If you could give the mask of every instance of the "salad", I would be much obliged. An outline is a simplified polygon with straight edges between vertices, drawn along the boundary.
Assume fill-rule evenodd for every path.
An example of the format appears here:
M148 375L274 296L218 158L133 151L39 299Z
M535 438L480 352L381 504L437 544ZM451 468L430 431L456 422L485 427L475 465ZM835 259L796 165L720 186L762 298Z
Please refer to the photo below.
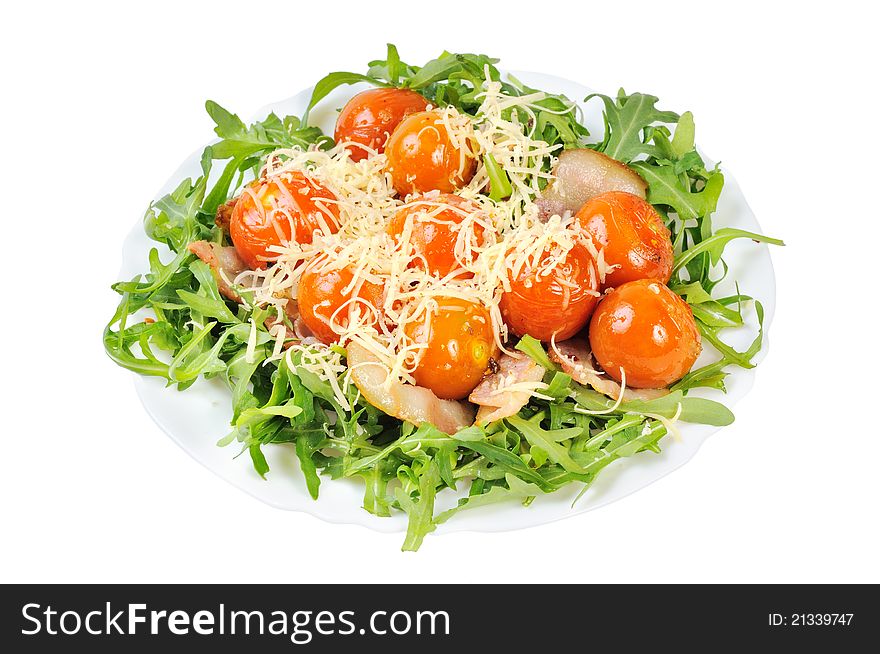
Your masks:
M217 444L247 452L261 477L270 472L262 449L277 443L292 444L310 494L317 499L322 478L361 478L365 486L363 508L379 517L402 511L409 517L404 550L417 550L426 535L459 512L498 502L530 502L573 483L586 490L604 467L620 458L660 453L660 442L682 422L724 426L735 418L723 404L690 394L696 387L723 390L731 367L750 368L762 345L763 306L742 289L722 297L715 289L727 273L723 249L734 238L781 245L776 238L711 224L725 178L695 150L693 115L658 109L658 98L641 93L588 96L584 106L603 115L604 133L591 135L570 98L531 88L496 68L498 60L483 55L446 53L420 67L404 63L390 44L386 59L370 62L367 73L335 72L318 81L304 116L270 116L250 125L211 101L205 105L220 139L203 150L200 177L182 180L174 191L151 204L144 219L146 233L171 253L149 252L149 272L112 285L122 298L103 335L106 352L116 363L139 374L158 376L182 392L202 377L224 379L231 392L232 428ZM373 87L354 94L339 112L332 137L310 123L309 112L335 88L364 82ZM760 325L749 348L740 352L723 340L724 329L743 326L750 311ZM459 493L457 506L435 511L438 493ZM694 365L704 349L713 354L710 364Z

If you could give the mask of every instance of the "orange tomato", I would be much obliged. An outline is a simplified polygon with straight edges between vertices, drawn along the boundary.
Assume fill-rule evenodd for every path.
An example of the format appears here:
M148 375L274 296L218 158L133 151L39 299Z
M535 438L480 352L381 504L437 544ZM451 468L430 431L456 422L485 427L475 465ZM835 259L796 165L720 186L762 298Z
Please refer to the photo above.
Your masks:
M358 146L360 144L382 153L390 135L405 116L417 112L425 111L429 103L424 97L411 90L392 88L378 88L357 93L344 107L337 118L334 137L337 142L351 142L353 146L348 148L352 161L360 161L369 155L368 151Z
M630 281L649 278L658 279L665 284L670 278L674 256L670 233L660 216L649 202L635 195L621 191L613 191L598 195L584 204L577 214L577 220L597 249L604 249L604 259L607 264L619 266L605 276L604 288L615 287Z
M489 365L490 358L498 356L488 310L480 304L456 298L438 298L438 308L436 313L430 312L423 320L407 323L405 333L416 343L427 345L420 355L416 369L413 375L418 385L428 388L442 399L461 399L467 397L481 380Z
M598 300L598 276L593 258L583 244L576 243L563 261L559 263L547 274L542 274L542 269L546 264L546 257L540 261L538 267L532 267L528 261L516 275L509 270L511 290L502 295L499 307L506 324L516 336L529 335L539 340L548 342L555 336L555 340L561 341L573 336L587 324Z
M299 243L310 243L316 230L334 234L339 228L336 196L312 179L299 172L293 172L255 181L246 187L234 205L230 220L230 235L237 252L251 269L263 268L275 254L269 250L270 246L278 246L294 240Z
M626 385L638 388L663 388L682 378L691 368L701 352L701 337L688 304L657 279L645 279L626 283L613 290L600 303L593 316L589 330L589 341L596 360L609 376L618 381L622 380L620 369L626 371Z
M454 191L469 182L476 170L476 161L467 149L454 144L438 111L427 111L408 115L396 128L386 143L385 152L388 159L387 170L391 175L394 187L400 196L420 192L435 190L448 193Z
M444 277L454 270L461 268L462 264L455 258L455 245L461 231L454 226L461 224L467 213L475 212L479 208L473 203L453 194L441 194L436 197L422 197L395 213L387 228L388 233L399 241L408 221L412 220L412 230L409 240L420 257L411 262L411 266L426 266L429 273ZM474 225L473 233L478 242L482 240L483 230L482 225ZM473 273L462 273L460 277L471 277ZM449 207L439 208L443 205L450 205Z
M353 271L349 268L333 269L323 269L327 259L319 258L307 267L299 281L297 301L300 316L305 324L316 337L327 345L338 341L339 335L333 328L345 328L358 311L360 316L367 317L374 313L367 303L380 312L378 319L382 321L383 288L378 285L365 280L357 291L349 288L354 278Z

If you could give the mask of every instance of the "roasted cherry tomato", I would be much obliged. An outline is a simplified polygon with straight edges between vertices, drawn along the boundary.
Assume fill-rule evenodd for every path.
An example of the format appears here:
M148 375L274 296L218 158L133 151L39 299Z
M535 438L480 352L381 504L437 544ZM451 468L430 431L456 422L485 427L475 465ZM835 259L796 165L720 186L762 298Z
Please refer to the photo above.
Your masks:
M332 327L343 328L347 326L351 317L357 314L368 322L382 319L383 290L381 286L367 281L362 282L359 289L348 289L354 279L353 272L349 268L333 269L325 269L326 261L323 257L316 260L308 266L301 276L298 287L297 300L300 316L307 327L318 339L327 344L336 342L340 336Z
M455 195L449 194L418 198L396 213L390 222L387 229L389 234L399 241L406 228L408 220L412 222L412 226L409 240L419 258L413 260L411 266L426 266L429 273L444 277L454 270L463 266L455 257L455 246L461 232L457 227L467 215L479 210L475 204ZM474 224L473 234L479 245L483 235L483 226ZM472 277L471 273L463 272L460 277Z
M428 388L442 399L461 399L467 397L480 381L489 366L490 358L498 356L489 313L483 305L456 298L438 298L437 313L429 312L423 320L407 323L405 333L416 343L427 345L419 356L417 367L413 375L418 385Z
M691 368L701 352L701 338L689 305L659 280L645 279L626 283L614 289L601 301L593 316L589 330L589 338L593 354L599 364L611 378L622 382L621 368L626 372L626 385L638 388L663 388L682 378Z
M597 249L604 249L605 264L618 266L605 275L604 288L615 287L630 281L649 278L659 279L665 284L670 278L674 257L670 233L659 214L647 201L633 194L621 191L613 191L599 195L585 203L577 214L578 221Z
M391 135L385 147L385 152L388 159L387 170L391 175L394 187L400 196L434 190L450 193L465 185L475 174L476 162L466 143L454 143L439 112L428 111L409 115L400 123Z
M425 111L429 104L425 98L414 91L394 88L377 88L358 93L344 107L337 118L335 130L335 141L340 142L352 142L352 146L348 148L352 160L359 161L370 155L369 151L356 145L360 144L381 153L390 135L405 116L413 113Z
M277 246L294 240L299 243L311 243L315 230L334 234L339 228L336 196L314 180L298 172L280 174L267 179L258 180L249 185L241 194L232 211L230 222L230 235L238 253L247 265L253 269L266 267L267 260L278 255L269 250L269 246Z
M556 341L564 340L576 334L587 324L598 301L598 276L593 258L583 244L576 243L565 259L547 273L543 272L546 268L548 260L546 256L533 268L528 260L517 273L509 269L511 290L502 295L499 307L505 322L513 333L518 336L528 335L547 343L555 336Z

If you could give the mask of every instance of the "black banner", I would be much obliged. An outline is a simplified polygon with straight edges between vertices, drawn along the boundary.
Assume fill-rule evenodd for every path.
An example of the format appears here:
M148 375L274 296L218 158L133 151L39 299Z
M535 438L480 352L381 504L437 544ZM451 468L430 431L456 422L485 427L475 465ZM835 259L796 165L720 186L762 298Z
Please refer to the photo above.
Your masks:
M720 646L832 646L843 652L880 637L880 594L877 586L802 585L786 586L700 586L402 585L169 586L165 585L23 585L2 587L0 646L6 651L63 651L82 646L90 652L117 652L130 645L146 646L163 652L192 651L192 647L210 647L212 652L241 652L243 647L256 647L261 652L330 652L353 646L381 647L385 651L448 651L449 646L462 647L465 653L481 648L546 651L550 648L587 650L599 644L618 644L629 651L636 647L714 651Z

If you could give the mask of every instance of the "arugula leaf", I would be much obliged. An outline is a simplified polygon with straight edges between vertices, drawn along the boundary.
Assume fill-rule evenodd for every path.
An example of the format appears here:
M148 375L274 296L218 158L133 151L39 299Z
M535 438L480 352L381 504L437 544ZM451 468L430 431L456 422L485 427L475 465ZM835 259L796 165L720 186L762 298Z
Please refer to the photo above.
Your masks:
M279 416L292 419L301 414L303 409L296 404L294 400L289 400L283 404L256 408L251 408L243 411L236 422L237 427L251 426L258 423L263 422L275 416Z
M658 415L668 418L674 417L680 408L679 421L717 426L726 426L734 422L734 415L727 407L720 403L706 398L690 397L684 397L680 391L674 391L668 395L654 400L646 401L633 400L625 403L625 411Z
M235 114L228 111L213 101L209 100L205 103L206 111L215 123L215 133L221 138L225 139L239 135L243 135L247 133L247 129L243 121Z
M677 256L673 266L673 275L689 262L702 253L708 253L712 263L716 264L720 259L724 248L730 241L740 238L747 238L760 243L765 243L783 246L784 242L778 239L735 228L721 228L711 236Z
M387 54L385 60L376 60L369 62L367 76L387 82L393 86L399 86L401 78L408 78L412 76L417 69L405 63L401 60L395 44L387 43Z
M485 441L456 441L462 446L484 456L487 460L504 471L514 474L520 478L547 490L553 490L551 486L536 472L527 466L520 457L509 450Z
M763 325L764 313L763 306L759 301L754 302L758 323L758 333L748 349L743 352L738 352L729 346L723 344L722 358L716 362L691 371L671 387L675 390L687 390L692 388L707 387L724 390L724 380L726 374L723 369L732 364L744 367L754 367L750 360L761 350L763 339ZM712 332L713 341L720 342L720 338L716 329L710 328L701 323L697 325L703 333Z
M158 360L149 349L149 341L156 331L170 329L166 322L158 322L148 325L141 323L134 327L126 327L126 319L130 312L134 313L132 294L128 292L123 292L121 301L116 311L104 330L103 337L104 348L109 357L118 365L142 375L168 378L168 365ZM139 357L131 349L133 345L140 345L143 355ZM120 324L118 330L114 332L111 327L116 323ZM134 278L133 283L137 282L138 278Z
M541 342L529 335L524 335L514 348L519 350L550 371L558 371L559 367L551 361L544 348Z
M242 158L268 149L277 147L277 143L270 141L264 132L260 131L255 123L249 130L238 116L227 111L215 102L208 100L205 105L206 111L215 123L215 133L223 140L212 146L213 156L219 159L226 159L232 157L238 157Z
M248 450L254 466L254 468L259 475L264 479L266 474L270 471L267 461L259 443L255 443L249 446Z
M558 400L562 400L570 395L570 388L573 382L571 376L561 371L552 374L547 388L543 390L543 394Z
M693 115L689 110L681 114L677 122L675 132L671 141L671 153L676 159L680 159L693 153L695 146L695 125Z
M197 293L184 289L177 289L176 294L195 311L206 317L214 318L224 323L237 323L241 322L231 311L219 293L216 282L207 264L197 259L188 266L200 285Z
M247 157L238 156L231 159L226 165L221 175L203 202L200 212L213 218L216 214L218 209L227 199L236 174L241 173L243 164ZM208 147L213 158L214 152L212 147Z
M595 447L581 452L575 451L572 455L584 471L594 475L609 464L618 459L631 456L656 444L666 433L665 427L657 421L634 424L613 434L610 440L602 447Z
M379 462L374 466L359 473L365 482L365 491L363 508L374 515L381 517L387 517L391 515L391 504L387 496L388 483L394 477L386 470L394 460L390 458Z
M373 76L349 72L340 71L330 73L316 83L306 111L303 117L303 123L307 123L311 110L324 98L334 90L340 86L354 84L361 82L367 82L376 86L385 87L390 86Z
M572 438L580 434L581 430L575 429L573 434L571 430L546 431L533 419L527 420L517 416L513 416L506 419L507 423L513 428L520 432L533 447L538 447L545 452L551 461L560 465L568 472L583 474L588 472L572 458L567 448L557 443L556 440L559 436L558 432L563 432L561 439Z
M676 113L669 111L660 111L655 106L659 99L655 96L639 93L628 95L621 88L615 100L603 94L592 94L583 100L587 102L597 96L604 103L606 128L605 137L598 150L619 161L629 163L644 155L652 155L657 153L655 146L649 143L646 138L648 128L659 123L675 123L679 117Z
M648 201L653 204L666 205L670 207L684 220L706 216L715 211L724 182L723 174L717 171L710 174L702 190L695 192L683 184L680 175L672 166L651 164L644 162L634 162L630 166L643 177L648 184Z
M498 163L491 154L485 154L483 159L490 182L490 198L496 201L509 197L513 191L509 176Z
M261 122L256 122L247 127L238 116L229 112L209 99L204 106L215 123L215 132L222 140L211 146L213 159L223 159L234 158L239 161L239 168L247 157L272 151L282 147L306 147L311 144L328 144L332 141L321 132L320 128L307 126L306 116L301 122L297 117L288 116L283 121L272 112Z
M463 69L464 61L460 56L445 52L438 58L428 62L411 77L405 81L405 87L412 89L417 89L425 87L432 83L445 79L449 79L453 73L459 72Z
M443 52L440 56L421 67L412 66L401 61L398 51L393 44L388 44L387 59L371 61L367 73L337 72L330 74L316 84L304 122L314 106L339 85L366 82L378 86L393 86L417 91L436 106L452 105L464 113L475 116L481 103L480 94L486 81L501 81L501 75L495 65L499 60L481 54ZM534 136L554 145L560 144L566 147L579 147L589 132L578 120L576 105L563 96L547 93L543 99L536 100L527 112L520 108L508 110L518 112L521 123L534 125ZM492 169L493 177L491 184L493 198L503 198L509 195L506 173L496 167ZM508 76L508 81L502 81L502 89L512 97L536 92L512 76ZM492 161L486 160L486 166L492 168Z
M433 519L436 525L443 524L458 512L513 500L522 500L544 494L543 490L538 486L524 482L508 472L504 477L507 486L500 485L493 485L485 492L471 495L459 501L458 505L439 514Z
M395 489L395 496L402 509L408 514L408 525L406 537L401 549L405 551L416 551L420 546L425 536L436 529L433 517L434 504L437 484L441 481L437 464L431 460L423 469L418 478L417 500L411 494L402 488Z
M308 491L313 499L317 499L319 494L320 478L317 473L317 467L312 458L313 452L306 438L301 436L296 439L295 450L300 463L300 467L305 478Z
M218 324L215 322L209 322L195 332L186 344L181 348L172 361L168 370L168 377L175 382L192 382L202 374L225 371L226 365L219 357L219 353L223 340L219 339L211 345L210 337L212 329Z

